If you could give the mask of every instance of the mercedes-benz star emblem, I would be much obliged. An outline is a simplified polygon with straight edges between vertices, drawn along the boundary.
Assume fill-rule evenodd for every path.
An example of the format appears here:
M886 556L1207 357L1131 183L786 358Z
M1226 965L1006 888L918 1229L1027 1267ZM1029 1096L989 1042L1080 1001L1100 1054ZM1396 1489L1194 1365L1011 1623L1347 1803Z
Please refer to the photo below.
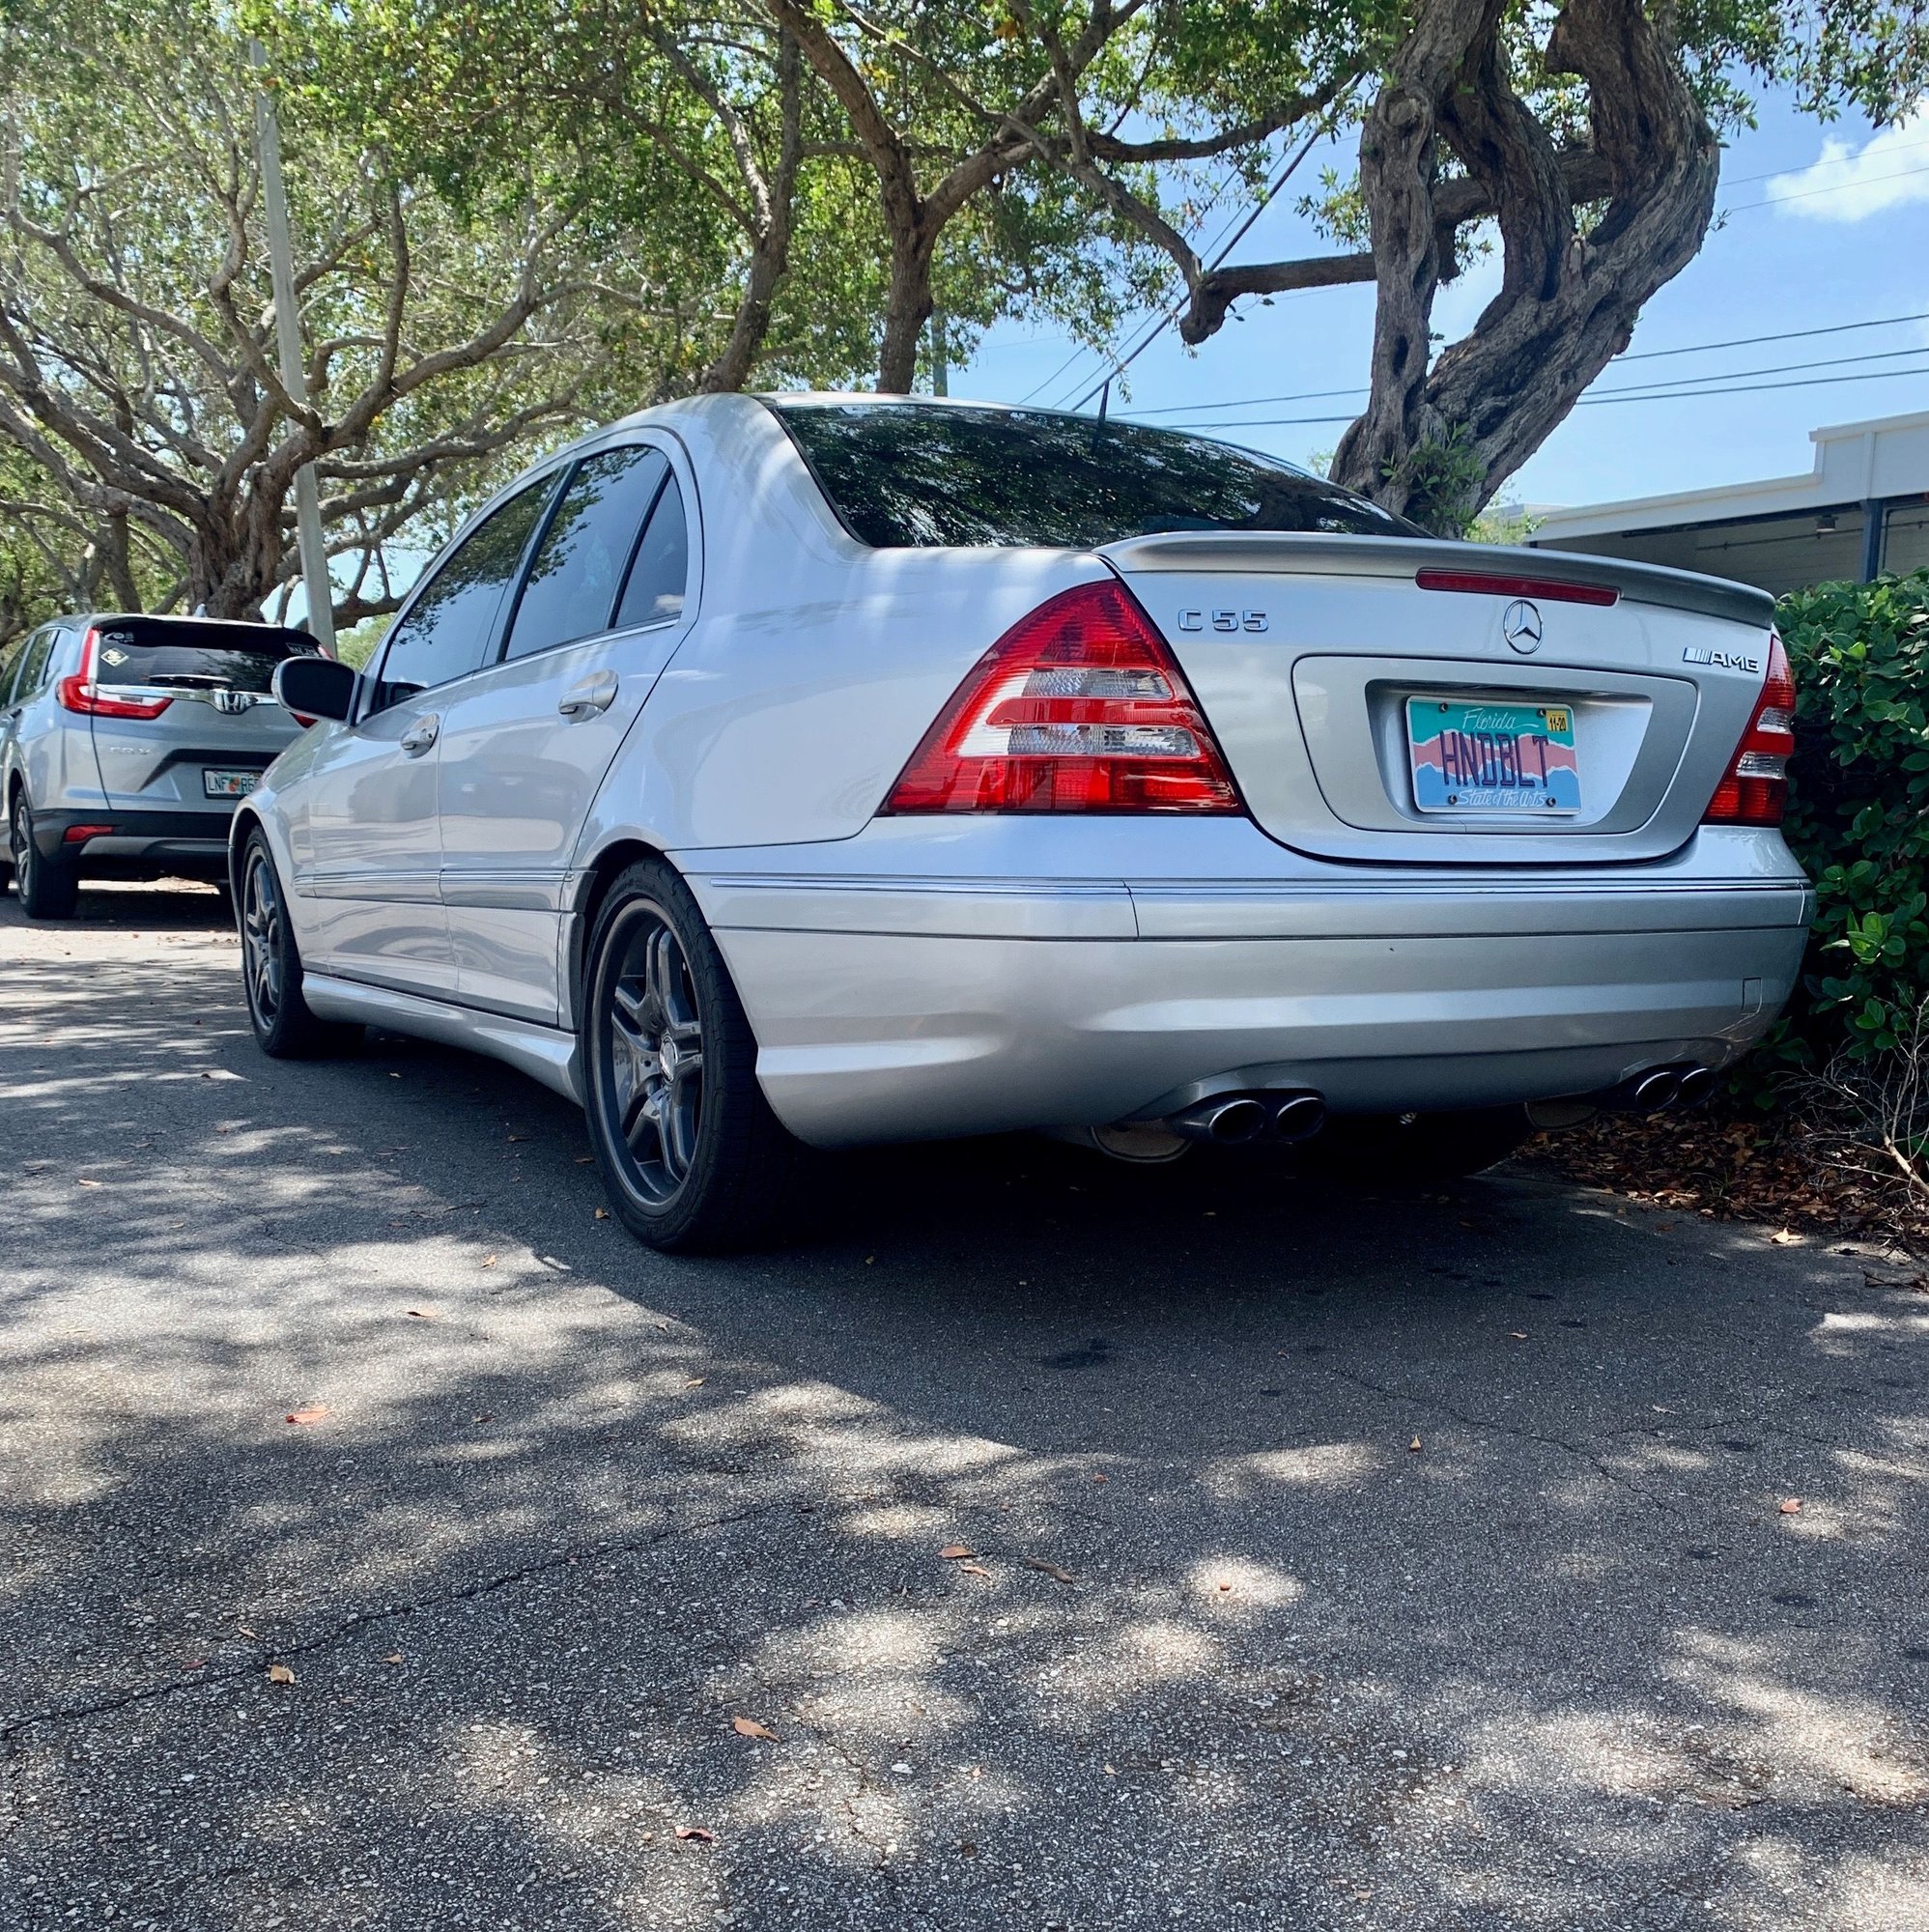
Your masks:
M1531 654L1539 648L1543 638L1543 621L1536 604L1524 599L1518 599L1509 604L1503 614L1502 631L1505 641L1519 654Z

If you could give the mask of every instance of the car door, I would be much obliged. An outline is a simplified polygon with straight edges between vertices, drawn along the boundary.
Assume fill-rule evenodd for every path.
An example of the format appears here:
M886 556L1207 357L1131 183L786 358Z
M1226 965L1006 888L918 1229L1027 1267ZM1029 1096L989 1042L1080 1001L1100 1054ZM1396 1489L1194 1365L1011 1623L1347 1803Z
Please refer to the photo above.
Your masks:
M558 479L553 470L497 506L435 568L389 633L354 723L336 726L316 749L291 801L290 836L306 953L317 967L374 983L442 996L455 991L456 973L440 886L437 770L444 716L463 680L492 656L507 601Z
M690 546L686 497L670 444L634 439L584 457L574 467L541 532L506 625L498 662L466 682L444 711L440 772L442 884L460 996L464 1003L552 1023L558 1018L558 941L566 873L580 831L615 752L682 636L695 603L688 595Z
M17 755L16 743L21 706L15 690L28 658L39 637L37 633L11 651L0 655L0 814L6 810L8 778Z

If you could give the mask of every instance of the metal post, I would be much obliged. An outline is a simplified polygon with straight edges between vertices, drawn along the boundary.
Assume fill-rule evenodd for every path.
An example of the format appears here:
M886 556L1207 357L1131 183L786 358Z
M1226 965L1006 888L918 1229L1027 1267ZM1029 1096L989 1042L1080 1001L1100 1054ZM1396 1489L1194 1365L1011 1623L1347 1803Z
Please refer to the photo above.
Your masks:
M1859 582L1872 582L1880 575L1883 557L1886 501L1879 497L1864 500L1861 564Z
M933 395L940 397L949 396L948 338L944 311L934 308L931 319L931 350Z
M276 112L268 89L259 86L256 97L256 130L262 178L281 382L297 407L306 405L307 397ZM308 607L307 629L322 653L333 655L332 592L321 522L318 483L312 464L304 464L295 476L298 542ZM267 66L266 52L258 39L250 43L250 62L259 74Z

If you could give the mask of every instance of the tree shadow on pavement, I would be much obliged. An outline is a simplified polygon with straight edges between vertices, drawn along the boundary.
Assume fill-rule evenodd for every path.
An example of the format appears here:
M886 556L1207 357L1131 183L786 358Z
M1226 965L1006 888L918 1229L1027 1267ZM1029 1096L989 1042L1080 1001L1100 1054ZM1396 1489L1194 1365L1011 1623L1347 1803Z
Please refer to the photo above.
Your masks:
M1927 1303L1846 1260L1516 1177L1377 1198L1299 1184L1250 1161L1126 1171L1042 1142L898 1151L841 1163L823 1232L790 1250L695 1263L648 1256L606 1218L578 1115L514 1075L461 1055L382 1037L348 1061L288 1066L256 1057L233 989L233 952L213 937L84 961L12 951L0 970L0 1139L10 1216L0 1297L0 1630L13 1663L1 1698L0 1922L116 1915L154 1925L974 1926L1900 1927L1929 1923L1929 1614L1921 1606Z

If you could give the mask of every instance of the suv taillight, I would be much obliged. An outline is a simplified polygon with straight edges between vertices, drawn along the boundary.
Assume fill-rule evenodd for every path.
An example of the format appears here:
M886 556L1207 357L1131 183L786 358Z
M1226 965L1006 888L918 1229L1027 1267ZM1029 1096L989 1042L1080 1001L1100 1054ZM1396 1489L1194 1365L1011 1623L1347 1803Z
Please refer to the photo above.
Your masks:
M975 667L922 739L883 807L884 813L1041 811L1127 812L1234 812L1242 810L1225 761L1169 649L1128 590L1115 581L1085 584L1053 597L1008 631Z
M1788 762L1794 749L1796 692L1789 662L1779 636L1772 632L1764 685L1726 773L1712 798L1703 822L1774 827L1782 822L1786 803Z
M62 707L78 714L129 719L154 719L161 715L172 701L169 697L150 698L109 695L96 683L99 633L90 628L84 639L81 663L78 671L58 681L57 698Z

